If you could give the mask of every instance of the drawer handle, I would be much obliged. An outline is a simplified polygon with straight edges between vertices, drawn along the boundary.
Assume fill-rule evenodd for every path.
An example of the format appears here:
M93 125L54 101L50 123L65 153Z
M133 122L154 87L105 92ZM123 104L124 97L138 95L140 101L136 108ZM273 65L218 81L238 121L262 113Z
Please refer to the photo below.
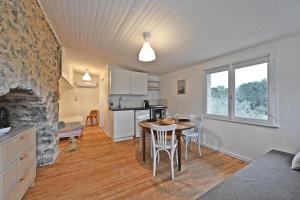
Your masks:
M25 156L20 157L20 159L21 161L27 157L27 154L23 155Z
M23 178L24 177L20 178L20 182L21 182L25 179Z
M23 140L24 138L24 136L22 136L21 135L20 140Z

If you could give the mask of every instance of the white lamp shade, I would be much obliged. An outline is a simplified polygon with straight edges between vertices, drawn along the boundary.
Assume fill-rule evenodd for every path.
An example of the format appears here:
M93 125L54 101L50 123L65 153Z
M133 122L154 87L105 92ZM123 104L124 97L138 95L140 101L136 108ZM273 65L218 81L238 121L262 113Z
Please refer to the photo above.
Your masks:
M91 81L91 77L89 73L88 74L88 70L87 73L86 71L82 78L82 80L87 81Z
M149 42L145 41L141 50L140 51L139 56L139 60L144 62L148 62L152 61L156 59L156 56L154 51L150 45Z

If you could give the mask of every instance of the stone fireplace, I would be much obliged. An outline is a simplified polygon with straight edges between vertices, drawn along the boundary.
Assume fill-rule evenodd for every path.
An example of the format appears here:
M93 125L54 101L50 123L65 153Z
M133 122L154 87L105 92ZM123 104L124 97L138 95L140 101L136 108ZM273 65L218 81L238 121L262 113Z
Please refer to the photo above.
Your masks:
M58 81L61 72L60 65L60 46L49 26L41 9L36 0L21 0L17 1L3 0L0 3L0 11L1 15L0 26L0 106L4 106L9 110L11 117L11 125L15 127L27 125L36 125L37 129L37 161L40 166L54 162L56 156L58 152L58 138L56 134L58 127Z
M16 89L11 89L10 92L4 95L0 96L0 106L6 107L10 112L11 127L30 126L37 126L37 158L39 165L42 165L53 162L58 153L58 137L55 133L57 132L56 126L57 127L56 123L57 116L50 116L53 115L57 115L58 110L48 110L51 109L58 109L57 105L51 108L47 108L47 104L45 103L30 90ZM57 99L57 96L47 98Z

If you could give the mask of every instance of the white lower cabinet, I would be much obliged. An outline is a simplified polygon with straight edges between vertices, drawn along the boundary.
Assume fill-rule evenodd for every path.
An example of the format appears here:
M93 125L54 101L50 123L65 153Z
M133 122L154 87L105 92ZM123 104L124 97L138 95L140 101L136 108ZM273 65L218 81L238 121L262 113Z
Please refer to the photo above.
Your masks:
M132 110L127 110L123 111L110 111L110 125L111 123L110 132L110 136L114 142L119 141L130 139L132 139L134 134L134 111Z

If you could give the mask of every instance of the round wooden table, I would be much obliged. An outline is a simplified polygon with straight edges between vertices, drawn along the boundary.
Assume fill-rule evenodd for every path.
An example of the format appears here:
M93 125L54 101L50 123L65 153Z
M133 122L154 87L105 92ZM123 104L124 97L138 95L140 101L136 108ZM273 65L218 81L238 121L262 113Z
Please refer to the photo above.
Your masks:
M197 123L192 121L184 122L177 121L174 119L158 119L158 120L154 122L150 122L146 120L139 123L139 125L142 129L142 146L143 158L143 162L146 162L145 143L145 138L146 134L151 134L150 128L151 124L162 125L167 125L176 124L177 126L175 133L178 141L178 171L181 171L181 143L182 131L185 130L193 128L197 126Z

